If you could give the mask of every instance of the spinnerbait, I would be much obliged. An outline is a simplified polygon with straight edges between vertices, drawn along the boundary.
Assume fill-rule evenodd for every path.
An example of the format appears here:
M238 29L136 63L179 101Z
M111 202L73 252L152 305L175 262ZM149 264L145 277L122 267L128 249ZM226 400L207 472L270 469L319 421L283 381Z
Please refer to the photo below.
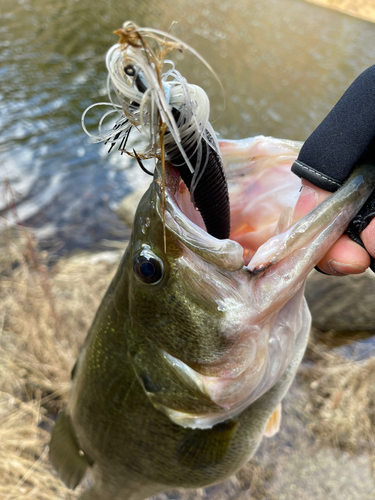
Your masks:
M208 233L219 239L229 238L230 229L230 210L228 189L215 132L209 122L209 100L204 90L195 85L188 84L185 78L175 69L172 61L164 60L164 55L171 50L187 48L196 54L193 50L171 35L155 30L139 28L132 23L125 23L123 28L117 32L121 37L120 42L112 47L107 54L106 61L108 72L108 93L113 109L103 115L99 123L99 135L94 136L88 132L84 124L85 115L92 107L110 103L99 103L89 107L84 113L82 118L84 131L93 138L94 142L111 143L110 150L117 145L120 151L136 156L137 160L149 158L160 158L160 123L166 124L166 131L164 135L165 158L177 168L190 193L192 201L201 214ZM141 150L133 153L126 149L130 133L133 127L145 135L149 143ZM111 131L102 132L102 126L105 118L116 112L120 115ZM159 45L158 58L145 39L151 37ZM168 63L171 67L168 71L161 73L163 65ZM118 103L112 102L111 89L115 92ZM156 36L163 35L163 39Z

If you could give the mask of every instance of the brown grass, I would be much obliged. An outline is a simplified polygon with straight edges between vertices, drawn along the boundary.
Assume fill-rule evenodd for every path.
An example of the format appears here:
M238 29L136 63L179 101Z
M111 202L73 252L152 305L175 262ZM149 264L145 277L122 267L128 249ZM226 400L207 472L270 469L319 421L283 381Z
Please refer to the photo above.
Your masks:
M38 253L29 234L13 230L1 234L0 284L0 497L8 500L21 499L69 499L78 497L75 493L70 492L56 476L49 463L47 455L50 429L57 414L64 404L69 388L69 374L97 307L115 269L115 264L102 261L92 262L77 256L67 260L61 260L55 268L48 270L45 255Z
M310 353L315 356L316 360L312 367L300 369L300 376L304 378L309 387L309 402L307 408L310 417L310 421L307 426L321 442L333 447L353 453L368 453L375 465L375 358L369 353L368 359L356 361L346 359L337 352L328 350L326 345L314 342L314 335L310 342Z

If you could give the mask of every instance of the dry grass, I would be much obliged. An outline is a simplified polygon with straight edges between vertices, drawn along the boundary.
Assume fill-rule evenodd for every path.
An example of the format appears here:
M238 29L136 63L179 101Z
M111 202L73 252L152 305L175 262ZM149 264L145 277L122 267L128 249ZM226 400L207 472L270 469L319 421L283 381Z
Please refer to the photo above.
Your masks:
M304 378L310 389L309 400L307 411L311 418L307 428L312 431L316 437L329 446L357 454L365 452L369 454L375 465L375 359L369 351L367 359L356 361L346 359L337 352L327 350L327 346L316 342L313 335L310 344L310 350L316 360L313 366L303 368L300 372L300 376Z
M13 231L1 235L0 284L0 497L8 500L21 499L67 499L76 498L76 494L70 493L54 474L48 461L47 452L50 431L54 419L66 400L69 387L69 374L97 307L115 269L115 264L103 261L89 262L78 257L60 261L54 269L48 270L46 263L47 256L37 252L30 235Z

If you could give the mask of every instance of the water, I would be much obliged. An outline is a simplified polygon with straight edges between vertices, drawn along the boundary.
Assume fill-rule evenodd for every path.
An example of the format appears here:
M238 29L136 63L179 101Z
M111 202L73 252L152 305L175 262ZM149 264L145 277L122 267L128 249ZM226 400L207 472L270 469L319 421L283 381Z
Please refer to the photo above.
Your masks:
M304 140L330 109L351 81L375 60L375 25L298 0L245 0L216 2L209 0L174 1L64 0L2 0L0 8L0 71L1 79L0 112L1 118L0 215L33 227L43 246L63 253L76 248L94 248L104 239L125 239L130 232L117 217L115 209L122 196L148 180L132 160L115 152L108 155L105 146L91 144L81 129L80 118L86 106L105 99L106 73L104 59L107 50L118 38L111 33L130 18L140 25L168 29L174 20L179 21L172 31L195 48L208 60L219 76L225 91L225 103L219 86L205 68L190 55L178 57L178 68L191 83L199 83L207 92L211 101L211 120L221 137L237 138L261 134Z

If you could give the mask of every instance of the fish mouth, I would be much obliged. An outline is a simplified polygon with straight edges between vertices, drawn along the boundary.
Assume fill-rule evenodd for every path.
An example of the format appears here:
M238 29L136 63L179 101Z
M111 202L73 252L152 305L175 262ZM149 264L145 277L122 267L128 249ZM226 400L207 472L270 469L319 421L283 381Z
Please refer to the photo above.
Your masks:
M218 239L208 233L201 215L192 202L189 191L181 177L179 171L170 163L166 161L164 177L160 166L156 169L154 180L158 190L157 205L157 210L161 219L165 221L166 228L188 248L205 260L214 264L218 267L233 272L242 269L244 265L243 248L239 243L230 239Z

